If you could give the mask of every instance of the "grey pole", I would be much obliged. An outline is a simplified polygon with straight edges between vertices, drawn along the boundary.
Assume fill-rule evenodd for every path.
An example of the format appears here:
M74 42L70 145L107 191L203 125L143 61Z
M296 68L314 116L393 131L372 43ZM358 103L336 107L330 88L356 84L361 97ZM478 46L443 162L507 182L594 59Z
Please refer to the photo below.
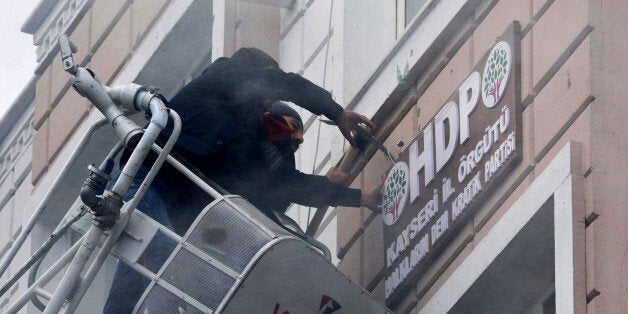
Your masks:
M150 101L150 107L152 116L148 127L135 148L112 190L109 195L120 200L130 185L136 173L147 155L162 129L166 126L167 120L167 110L161 101ZM68 268L52 299L48 304L44 313L46 314L59 312L66 299L74 288L84 267L103 233L103 229L93 224L89 230L86 237L78 251L73 261ZM94 100L98 101L102 94L97 94ZM90 87L93 89L97 82L94 81ZM82 75L81 67L76 75ZM110 97L105 93L105 97Z
M73 75L72 84L81 95L89 99L107 118L116 131L117 135L124 143L127 148L134 149L129 159L112 190L106 192L96 200L97 205L103 210L112 212L119 211L122 205L122 199L138 170L167 121L167 109L161 101L152 101L154 97L147 97L147 92L137 85L130 86L126 89L110 89L104 86L93 73L84 68L76 66L73 61L72 52L77 51L63 34L59 39L60 52L65 70ZM57 313L75 287L83 269L104 231L102 226L94 224L90 228L78 251L43 313ZM142 137L142 129L128 118L124 114L117 106L114 99L123 102L123 106L133 106L129 109L151 109L151 120ZM109 95L108 90L113 94Z
M121 216L113 228L109 236L98 253L95 259L79 284L70 300L64 312L67 313L73 313L76 309L78 305L111 251L117 240L125 228L137 205L142 198L168 156L169 153L174 146L180 134L181 126L181 121L179 115L174 111L170 109L170 116L173 120L174 126L172 134L139 188L134 197L126 207L127 209ZM160 101L157 97L151 101Z

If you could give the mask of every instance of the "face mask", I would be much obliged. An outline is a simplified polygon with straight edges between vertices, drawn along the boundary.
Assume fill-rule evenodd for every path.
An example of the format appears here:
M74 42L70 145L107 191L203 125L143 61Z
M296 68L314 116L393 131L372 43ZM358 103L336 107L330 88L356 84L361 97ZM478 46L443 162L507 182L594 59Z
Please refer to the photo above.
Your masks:
M276 118L268 114L264 114L262 117L262 123L267 136L267 139L272 142L275 142L286 139L290 139L291 136L294 132L294 130L288 126L284 119L279 120Z

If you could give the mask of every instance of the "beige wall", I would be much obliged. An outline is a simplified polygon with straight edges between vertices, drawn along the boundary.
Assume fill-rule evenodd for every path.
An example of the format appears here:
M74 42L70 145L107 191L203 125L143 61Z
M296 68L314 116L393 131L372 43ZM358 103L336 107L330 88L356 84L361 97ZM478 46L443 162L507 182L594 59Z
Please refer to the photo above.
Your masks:
M77 45L79 51L75 56L75 63L90 66L104 83L110 83L120 71L171 0L94 0L89 9L68 32L71 40ZM70 75L64 72L58 57L58 51L54 50L49 56L45 57L35 71L38 78L36 85L34 124L36 131L34 142L35 149L33 155L32 182L37 184L70 137L90 111L92 105L70 88Z
M628 44L624 39L628 37L626 22L628 15L628 6L625 1L615 0L597 1L589 1L589 20L595 30L590 34L591 80L591 92L595 99L591 105L590 142L590 162L591 170L586 182L586 190L587 212L589 221L598 215L598 219L592 222L587 229L587 292L591 297L601 293L590 301L587 309L597 312L625 312L628 307L628 293L625 287L628 286L628 264L625 260L625 253L628 248L628 183L626 179L628 172L628 130L626 123L628 116L626 102L628 98L626 61Z
M430 267L396 310L403 311L421 307L511 205L568 141L582 142L582 172L586 179L586 204L589 221L600 215L587 229L587 293L592 298L588 309L606 312L620 312L628 297L625 289L627 278L628 265L623 263L628 223L626 207L628 132L622 124L628 114L624 103L627 95L624 83L628 77L625 70L626 42L616 38L626 38L625 20L628 16L628 5L618 1L564 0L501 0L481 2L471 15L464 17L459 33L439 54L408 90L409 103L402 102L397 106L410 106L408 113L387 138L385 147L394 147L400 141L409 144L419 128L425 126L466 77L477 62L514 20L519 21L522 29L521 56L521 104L523 127L523 158L502 183L482 205L445 251ZM377 218L368 223L364 222L368 214L357 210L338 210L338 247L343 247L346 252L339 268L357 282L372 291L379 300L383 300L384 255L381 218ZM391 165L377 152L355 181L354 186L372 186ZM417 92L419 97L415 104L410 95ZM451 47L457 47L450 58L447 53ZM586 217L577 217L583 224Z

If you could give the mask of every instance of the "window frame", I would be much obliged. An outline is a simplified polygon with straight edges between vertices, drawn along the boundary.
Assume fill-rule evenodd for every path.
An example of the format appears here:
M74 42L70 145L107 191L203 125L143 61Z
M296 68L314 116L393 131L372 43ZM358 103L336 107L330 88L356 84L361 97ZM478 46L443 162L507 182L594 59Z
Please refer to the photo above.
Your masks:
M441 286L428 298L419 313L447 313L511 241L523 228L533 215L548 201L553 202L554 219L555 297L556 313L578 313L586 311L586 292L585 249L578 243L584 243L585 235L585 226L578 217L584 217L584 205L576 196L580 194L584 184L584 178L581 173L581 144L569 141L552 160L549 164L495 223L484 237L475 245L473 250L451 273Z
M425 0L425 1L414 16L410 21L406 23L406 0L396 0L396 38L398 39L403 36L407 29L419 19L434 0Z

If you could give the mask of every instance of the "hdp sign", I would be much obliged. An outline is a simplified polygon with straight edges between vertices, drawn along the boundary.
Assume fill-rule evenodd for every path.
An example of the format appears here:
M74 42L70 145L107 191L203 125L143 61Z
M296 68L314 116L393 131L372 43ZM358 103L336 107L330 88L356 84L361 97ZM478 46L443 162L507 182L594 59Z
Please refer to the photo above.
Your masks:
M484 56L449 99L443 101L443 106L400 156L398 161L389 172L383 189L382 212L384 223L384 240L386 268L385 293L389 306L409 287L413 286L417 277L445 246L458 228L491 191L492 187L504 178L508 169L521 158L521 123L517 108L520 100L519 31L518 23L513 23L509 29Z

